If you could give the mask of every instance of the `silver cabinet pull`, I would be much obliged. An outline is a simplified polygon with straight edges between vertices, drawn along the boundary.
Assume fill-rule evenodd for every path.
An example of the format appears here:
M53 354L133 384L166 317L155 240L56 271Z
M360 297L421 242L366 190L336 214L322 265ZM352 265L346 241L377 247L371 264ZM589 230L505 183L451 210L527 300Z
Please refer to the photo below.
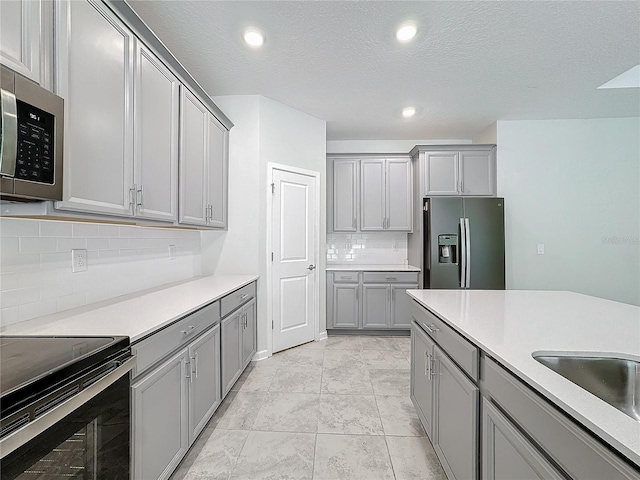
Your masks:
M430 379L431 381L436 374L435 368L436 370L436 360L435 355L431 355L430 358L430 362L429 373Z
M185 361L185 378L191 379L190 380L191 384L193 382L193 378L191 367L190 356L188 361Z
M242 294L239 296L240 300L242 300L248 297L250 295L248 294Z
M437 330L438 332L439 330L434 324L428 325L424 324L424 326L427 330L428 332L432 334L436 334Z
M138 210L142 208L143 202L143 185L139 185L136 189L136 206L139 207ZM134 186L135 188L135 183Z
M188 326L185 330L181 330L181 333L186 336L192 334L199 326L200 325L196 325L194 326Z
M137 202L136 204L137 186L134 182L132 189L131 187L129 190L129 205L132 211L132 215L134 215L136 210Z
M385 277L385 280L392 281L397 280L397 277Z
M424 375L426 376L430 374L430 356L428 352L426 350L425 352L425 371Z
M311 264L306 268L310 271L312 271L316 268L315 265Z

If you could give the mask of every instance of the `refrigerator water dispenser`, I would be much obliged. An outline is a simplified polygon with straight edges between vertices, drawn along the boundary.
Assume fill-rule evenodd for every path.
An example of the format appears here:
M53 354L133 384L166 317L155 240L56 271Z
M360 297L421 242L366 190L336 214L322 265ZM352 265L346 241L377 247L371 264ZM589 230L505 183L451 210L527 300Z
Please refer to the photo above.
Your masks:
M444 235L438 235L438 262L441 264L457 264L458 235L448 234Z

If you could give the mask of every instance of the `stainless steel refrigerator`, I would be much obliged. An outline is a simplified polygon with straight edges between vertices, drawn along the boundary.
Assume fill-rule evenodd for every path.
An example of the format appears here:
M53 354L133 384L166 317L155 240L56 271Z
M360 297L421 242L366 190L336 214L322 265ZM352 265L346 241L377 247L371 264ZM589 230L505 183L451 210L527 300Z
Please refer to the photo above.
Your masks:
M504 208L504 198L452 197L426 197L424 201L423 215L424 249L424 288L457 289L505 289Z

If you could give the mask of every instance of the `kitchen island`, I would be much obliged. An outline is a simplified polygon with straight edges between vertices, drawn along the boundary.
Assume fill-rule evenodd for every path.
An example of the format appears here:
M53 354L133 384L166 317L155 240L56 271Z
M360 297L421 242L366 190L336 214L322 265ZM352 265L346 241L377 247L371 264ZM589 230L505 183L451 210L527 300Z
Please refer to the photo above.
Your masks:
M614 357L640 361L640 308L634 306L570 292L439 290L408 290L414 301L412 312L412 346L416 347L416 339L424 338L434 354L426 351L427 362L418 357L411 363L421 363L419 368L412 364L412 396L415 404L417 387L418 412L428 434L436 432L447 419L438 420L437 387L420 392L420 376L426 371L428 381L437 374L436 382L443 382L446 367L438 369L432 360L442 358L442 366L447 362L454 366L460 382L464 382L473 417L468 427L475 440L469 442L469 449L476 459L464 467L475 478L480 475L479 464L482 463L482 478L499 478L491 468L487 441L493 439L484 431L487 412L497 406L497 415L505 415L515 424L514 435L520 435L534 446L533 456L540 454L540 463L549 460L549 467L562 476L574 476L572 460L565 463L562 454L546 451L543 438L535 433L536 424L529 430L521 426L517 413L529 401L556 416L583 442L597 444L595 448L604 455L613 456L612 463L620 459L621 478L640 478L640 422L619 410L535 360L533 354L547 352ZM522 400L512 408L507 404L522 391ZM433 396L420 409L419 395ZM505 392L511 392L502 406L499 401ZM544 468L537 473L543 478L555 473L541 474ZM578 459L577 465L590 463ZM481 451L484 461L477 462ZM481 417L483 432L479 436Z

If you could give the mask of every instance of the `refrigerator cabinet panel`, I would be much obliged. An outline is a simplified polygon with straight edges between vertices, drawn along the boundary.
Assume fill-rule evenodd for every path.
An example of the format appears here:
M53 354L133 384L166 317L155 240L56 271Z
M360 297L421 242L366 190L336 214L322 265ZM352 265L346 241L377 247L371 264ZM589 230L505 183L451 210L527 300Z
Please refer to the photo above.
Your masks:
M468 220L466 236L469 247L467 258L467 281L466 288L475 289L491 289L500 290L505 288L504 203L504 198L464 198L464 217Z
M464 218L463 211L463 199L455 197L433 197L425 199L424 226L425 224L424 241L425 262L424 269L424 288L453 289L461 288L460 271L461 263L460 259L461 245L460 219Z

